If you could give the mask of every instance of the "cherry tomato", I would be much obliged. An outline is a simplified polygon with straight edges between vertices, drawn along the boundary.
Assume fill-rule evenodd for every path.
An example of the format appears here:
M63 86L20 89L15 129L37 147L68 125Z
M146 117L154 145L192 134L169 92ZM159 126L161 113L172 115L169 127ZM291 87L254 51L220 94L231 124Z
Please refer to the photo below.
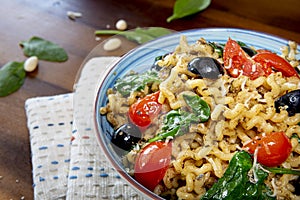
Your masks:
M136 180L150 190L153 191L155 188L163 178L167 170L171 160L172 147L171 142L167 143L162 141L156 141L149 144L141 150L137 157L134 168L134 176Z
M265 70L263 67L260 63L257 63L253 60L251 58L240 46L237 42L229 38L224 48L223 59L225 68L229 75L235 78L242 74L243 75L247 76L252 80L265 75L271 73L271 70L267 68Z
M262 164L269 167L274 167L279 165L283 163L289 156L291 152L292 148L291 144L289 139L284 132L273 132L268 134L256 137L249 143L244 146L251 154L254 154L255 150L258 149L257 156L257 161Z
M277 71L281 72L285 77L298 76L299 78L299 76L295 68L291 66L289 62L288 62L283 58L274 53L266 51L264 51L262 52L257 54L252 57L254 61L258 62L259 63L267 68L273 68Z
M136 125L141 127L145 127L149 126L154 118L158 115L161 110L162 105L158 103L159 91L148 95L143 98L138 100L138 101L130 106L129 111L129 117L132 122Z

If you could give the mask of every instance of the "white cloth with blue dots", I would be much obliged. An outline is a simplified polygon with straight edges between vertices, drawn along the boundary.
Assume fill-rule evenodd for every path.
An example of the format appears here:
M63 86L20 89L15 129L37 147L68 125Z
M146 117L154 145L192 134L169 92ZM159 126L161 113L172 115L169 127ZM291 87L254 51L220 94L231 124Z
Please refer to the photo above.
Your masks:
M56 96L30 98L25 103L25 107L27 118L27 124L29 131L32 156L34 198L37 200L45 200L64 199L69 200L98 199L131 199L138 200L144 198L129 186L118 174L106 158L98 145L94 131L93 120L93 100L98 83L105 69L117 61L119 57L100 57L89 60L82 70L74 93L56 95Z

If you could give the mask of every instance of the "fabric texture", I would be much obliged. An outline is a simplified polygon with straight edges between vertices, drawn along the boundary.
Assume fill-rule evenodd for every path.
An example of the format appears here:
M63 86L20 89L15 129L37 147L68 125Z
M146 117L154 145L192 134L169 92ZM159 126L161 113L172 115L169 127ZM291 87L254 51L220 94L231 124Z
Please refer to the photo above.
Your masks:
M74 93L56 95L56 96L30 98L25 103L25 107L27 118L27 125L29 130L32 159L34 190L34 195L35 199L65 199L69 200L80 199L143 199L143 197L132 188L120 177L106 158L97 142L95 130L93 122L94 104L93 104L100 81L108 68L120 59L117 57L98 57L88 61L83 68L74 89Z

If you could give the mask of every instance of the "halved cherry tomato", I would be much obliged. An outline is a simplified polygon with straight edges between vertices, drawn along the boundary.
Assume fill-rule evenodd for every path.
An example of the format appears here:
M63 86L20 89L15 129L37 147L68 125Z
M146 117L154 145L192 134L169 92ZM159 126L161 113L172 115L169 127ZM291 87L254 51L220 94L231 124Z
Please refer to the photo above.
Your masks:
M265 67L263 68L273 68L277 71L281 72L283 76L288 77L295 76L299 77L299 75L294 67L293 68L289 62L288 62L283 58L274 53L265 51L263 51L253 56L252 58L254 61L259 63Z
M157 141L149 144L141 150L136 159L134 169L134 176L136 180L150 190L153 191L155 188L163 178L167 170L171 160L172 148L172 142L167 143L162 141Z
M244 146L251 154L255 154L254 153L257 148L257 161L262 164L269 167L274 167L279 165L283 163L289 156L291 152L292 148L291 144L289 139L284 132L272 132L255 138L249 143Z
M150 125L152 121L153 118L157 117L157 116L161 110L162 104L158 103L159 91L148 95L143 98L138 100L138 101L130 106L129 113L129 117L132 122L136 125L144 128Z
M258 63L251 59L251 57L245 52L243 50L240 46L236 41L229 38L224 48L223 58L224 62L224 66L226 70L230 75L231 76L235 78L242 74L243 75L247 76L251 79L255 79L266 74L272 72L268 69L264 69L262 65Z

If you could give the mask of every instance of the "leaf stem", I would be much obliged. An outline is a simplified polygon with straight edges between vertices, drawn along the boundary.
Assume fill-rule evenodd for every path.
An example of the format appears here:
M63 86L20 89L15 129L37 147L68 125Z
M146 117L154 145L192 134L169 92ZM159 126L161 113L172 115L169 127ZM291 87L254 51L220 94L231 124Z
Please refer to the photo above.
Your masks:
M122 34L123 32L124 31L112 30L96 30L95 33L95 35L105 35L105 34L109 35L114 34L112 35L117 34Z
M296 170L283 168L270 167L266 167L264 166L263 168L273 173L278 174L289 174L300 175L300 170Z

